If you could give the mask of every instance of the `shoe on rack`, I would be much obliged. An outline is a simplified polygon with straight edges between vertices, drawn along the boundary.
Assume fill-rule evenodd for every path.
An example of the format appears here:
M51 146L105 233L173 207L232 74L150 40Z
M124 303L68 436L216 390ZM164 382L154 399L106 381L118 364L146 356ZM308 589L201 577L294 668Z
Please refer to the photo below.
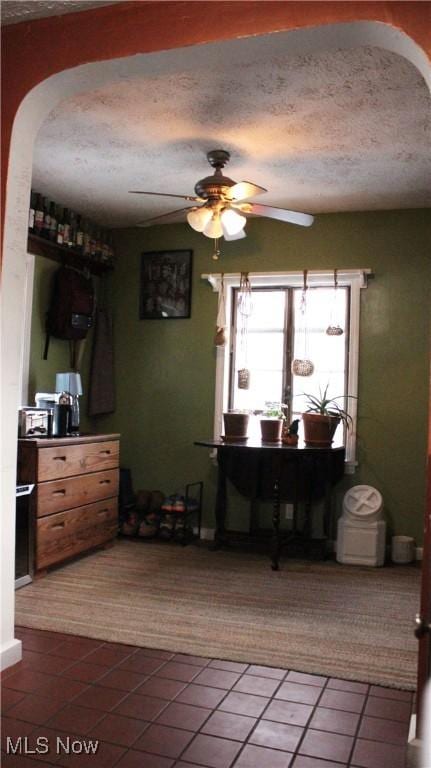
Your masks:
M174 532L175 526L175 518L170 514L164 517L160 526L159 530L159 534L162 539L168 539L172 538Z
M121 534L128 536L133 536L137 533L139 525L139 520L137 512L134 511L129 513L127 520L124 521L121 528Z
M162 513L171 513L173 510L173 506L175 502L176 498L174 495L169 495L171 496L166 497L160 508Z
M186 506L185 501L183 496L179 495L177 495L172 506L172 512L177 513L183 514L186 510Z
M141 523L138 530L138 536L142 538L152 538L156 536L158 531L158 526L153 523L147 516Z

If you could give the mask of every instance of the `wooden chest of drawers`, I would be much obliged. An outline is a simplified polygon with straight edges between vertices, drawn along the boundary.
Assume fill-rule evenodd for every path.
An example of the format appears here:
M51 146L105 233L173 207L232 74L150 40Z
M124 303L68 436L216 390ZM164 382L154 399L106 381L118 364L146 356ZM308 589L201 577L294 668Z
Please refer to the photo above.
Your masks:
M18 483L35 483L35 489L31 497L31 505L35 545L35 571L39 572L72 556L114 539L118 529L119 438L117 434L48 439L19 439L18 444Z

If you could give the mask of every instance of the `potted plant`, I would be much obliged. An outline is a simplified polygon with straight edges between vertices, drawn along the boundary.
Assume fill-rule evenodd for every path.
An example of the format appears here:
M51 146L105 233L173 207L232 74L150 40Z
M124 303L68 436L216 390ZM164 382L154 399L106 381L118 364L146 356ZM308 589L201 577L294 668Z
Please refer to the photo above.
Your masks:
M224 434L222 437L225 441L230 441L234 442L239 440L243 441L247 439L249 416L249 412L236 410L236 411L223 412Z
M328 398L327 393L329 385L326 385L324 391L319 390L319 396L303 393L307 400L307 410L302 414L302 418L304 426L304 441L307 447L330 447L337 427L341 420L348 429L352 422L351 416L347 412L337 401L344 399L344 395Z
M285 415L282 408L286 408L285 404L277 402L266 402L266 411L263 411L260 421L261 436L262 442L280 442L282 438L282 431Z

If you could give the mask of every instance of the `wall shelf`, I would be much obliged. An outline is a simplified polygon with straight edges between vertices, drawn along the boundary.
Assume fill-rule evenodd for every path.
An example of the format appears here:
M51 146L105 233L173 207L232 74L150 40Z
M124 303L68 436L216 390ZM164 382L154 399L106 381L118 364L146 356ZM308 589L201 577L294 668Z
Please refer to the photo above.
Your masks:
M82 269L87 268L92 274L99 275L113 270L113 266L109 264L100 262L93 261L79 253L73 248L61 245L29 232L27 248L29 253L45 257L58 262Z

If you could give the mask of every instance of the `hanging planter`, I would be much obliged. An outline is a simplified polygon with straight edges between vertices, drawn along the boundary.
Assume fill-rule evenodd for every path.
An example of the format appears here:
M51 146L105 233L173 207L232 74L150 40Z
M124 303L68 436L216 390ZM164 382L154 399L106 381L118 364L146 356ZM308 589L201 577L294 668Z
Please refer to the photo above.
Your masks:
M326 330L326 335L331 336L341 336L344 332L342 327L336 322L337 310L337 295L338 284L337 273L337 269L334 269L334 295L332 304L329 324Z
M301 326L300 330L302 335L303 343L303 357L295 358L292 362L291 367L291 371L293 375L305 377L313 375L314 369L314 364L307 356L307 331L306 304L307 278L308 269L303 271L303 289L301 299L300 311L301 315Z
M220 288L218 299L218 309L216 323L216 330L214 338L214 342L215 346L225 346L226 342L226 315L225 296L224 273L221 273Z
M240 282L238 298L238 309L240 320L240 357L244 362L244 367L238 370L238 389L250 389L250 371L247 366L248 346L248 319L253 310L251 288L249 277L247 272L242 272L240 278Z

